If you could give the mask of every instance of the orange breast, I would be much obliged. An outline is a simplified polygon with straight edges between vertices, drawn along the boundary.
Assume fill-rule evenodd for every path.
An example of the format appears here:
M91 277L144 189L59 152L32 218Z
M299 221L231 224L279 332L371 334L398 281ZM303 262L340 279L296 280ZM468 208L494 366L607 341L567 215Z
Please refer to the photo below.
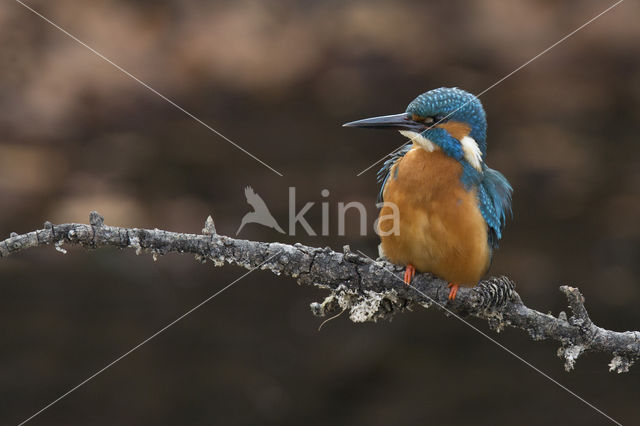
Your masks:
M487 236L487 227L478 206L475 190L466 191L460 181L462 167L458 162L440 151L429 152L415 145L394 167L383 191L384 203L395 203L399 211L399 226L397 235L388 235L394 226L391 220L382 218L392 215L392 208L384 205L380 213L379 229L381 236L381 249L391 262L404 265L411 264L420 272L430 272L450 282L466 286L475 286L487 270L491 259Z

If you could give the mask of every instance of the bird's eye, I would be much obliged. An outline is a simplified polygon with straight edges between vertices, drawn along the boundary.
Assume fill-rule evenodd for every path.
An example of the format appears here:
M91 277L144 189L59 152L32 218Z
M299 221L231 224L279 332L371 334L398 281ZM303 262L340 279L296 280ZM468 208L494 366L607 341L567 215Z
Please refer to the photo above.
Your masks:
M432 117L426 117L420 116L416 114L412 114L412 120L418 122L429 125L433 123L434 122L434 118Z

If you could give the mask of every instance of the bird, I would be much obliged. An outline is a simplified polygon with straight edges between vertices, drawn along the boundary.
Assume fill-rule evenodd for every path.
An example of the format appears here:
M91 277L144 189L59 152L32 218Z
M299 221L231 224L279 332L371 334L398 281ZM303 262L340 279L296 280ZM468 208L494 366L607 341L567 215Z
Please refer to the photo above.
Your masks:
M253 207L254 211L246 213L243 217L240 225L236 233L236 237L247 223L257 223L274 229L283 234L286 232L278 225L275 219L271 214L264 200L255 192L251 186L247 186L245 189L245 196L248 204Z
M377 231L380 237L379 254L393 263L405 266L404 281L409 286L416 272L428 272L447 280L449 289L448 300L455 300L459 287L474 287L487 272L502 235L507 216L512 216L511 204L513 189L504 175L486 165L487 144L486 139L487 125L486 114L480 101L475 95L458 88L442 87L425 92L414 99L403 113L369 118L346 123L343 127L351 127L398 130L409 141L399 149L390 154L378 174L382 207L378 217Z

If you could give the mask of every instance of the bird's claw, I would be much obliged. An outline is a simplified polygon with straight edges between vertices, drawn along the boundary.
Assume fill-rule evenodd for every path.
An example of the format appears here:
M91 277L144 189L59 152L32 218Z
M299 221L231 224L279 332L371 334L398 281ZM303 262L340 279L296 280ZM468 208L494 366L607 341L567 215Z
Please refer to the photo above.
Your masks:
M450 283L449 282L448 287L450 290L448 297L449 302L450 301L454 301L456 297L459 287L459 285L454 283Z
M406 267L404 275L404 283L409 286L414 276L416 271L414 266L410 264L409 263Z

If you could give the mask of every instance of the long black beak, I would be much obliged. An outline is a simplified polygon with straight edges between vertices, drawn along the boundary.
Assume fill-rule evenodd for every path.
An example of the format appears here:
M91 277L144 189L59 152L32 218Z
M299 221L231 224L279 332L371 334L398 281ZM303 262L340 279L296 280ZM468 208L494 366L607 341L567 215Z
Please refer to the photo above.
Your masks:
M427 127L422 123L417 122L411 119L410 115L406 113L375 117L350 122L343 124L343 127L354 127L369 128L384 129L405 130L409 130L417 132L421 132Z

